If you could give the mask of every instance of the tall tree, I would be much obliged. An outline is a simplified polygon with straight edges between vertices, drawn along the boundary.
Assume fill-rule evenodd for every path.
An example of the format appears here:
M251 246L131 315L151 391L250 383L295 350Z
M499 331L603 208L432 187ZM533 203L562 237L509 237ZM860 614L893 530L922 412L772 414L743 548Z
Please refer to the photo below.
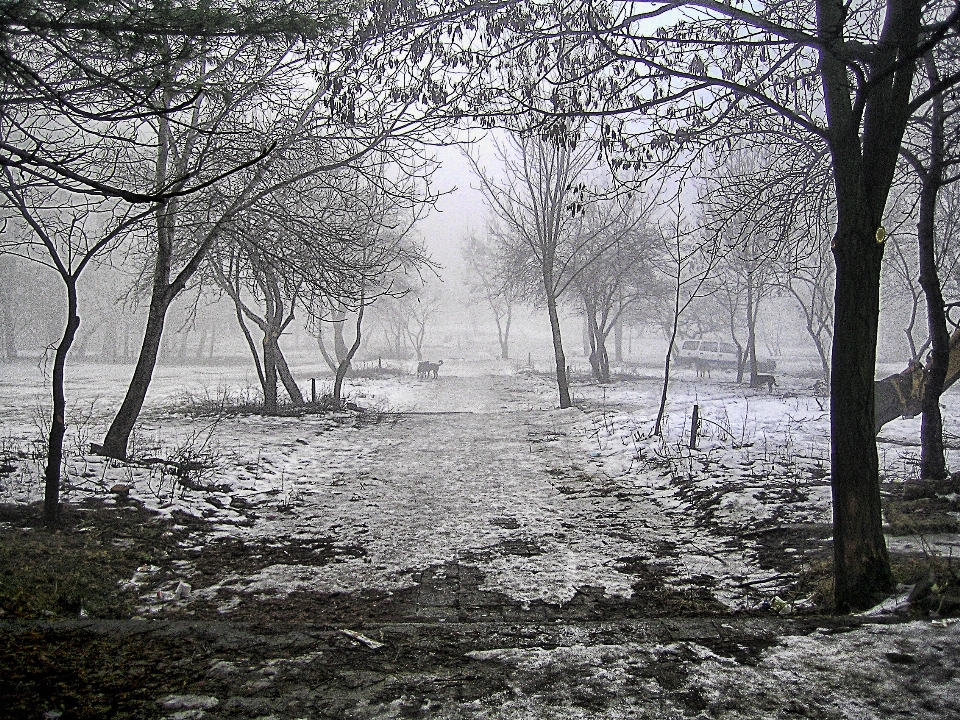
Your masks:
M560 408L572 406L561 334L559 306L563 294L584 269L584 252L606 228L606 223L585 228L583 220L588 206L596 200L596 189L589 185L588 170L595 164L596 147L582 137L579 129L570 128L561 123L539 134L509 133L506 143L497 143L497 152L501 170L496 176L475 158L469 159L481 183L488 206L503 225L497 241L503 246L502 253L518 260L518 271L537 283L539 295L546 307L551 330ZM597 256L595 251L586 261L592 261Z
M936 220L939 194L942 188L960 179L957 169L960 164L960 143L957 136L958 122L957 92L934 95L922 116L913 124L922 126L923 147L905 145L902 153L918 177L919 189L917 232L919 263L919 279L926 300L927 322L931 351L926 374L922 404L920 478L938 480L948 475L943 439L943 424L940 402L950 362L950 339L941 280L938 271ZM944 58L941 52L940 63L932 50L922 60L927 87L935 87L942 82ZM948 65L949 70L957 70L957 62ZM954 46L950 54L957 54Z
M600 204L614 207L601 208L595 206L586 221L606 224L606 230L597 235L581 249L583 268L575 282L582 305L588 333L589 359L594 378L601 383L610 382L610 361L607 345L608 337L628 310L647 299L653 281L654 265L658 259L656 231L643 219L649 210L632 199L620 206L621 199L612 199ZM604 209L615 213L613 222L604 217Z

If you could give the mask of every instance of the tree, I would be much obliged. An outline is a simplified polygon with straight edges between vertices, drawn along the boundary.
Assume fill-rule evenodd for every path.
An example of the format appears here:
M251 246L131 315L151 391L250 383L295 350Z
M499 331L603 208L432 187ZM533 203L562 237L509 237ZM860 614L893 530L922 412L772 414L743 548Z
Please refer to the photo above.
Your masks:
M805 328L814 345L821 363L825 388L830 387L830 356L829 351L832 344L832 330L834 275L834 269L829 254L829 247L827 243L821 243L821 252L815 253L795 262L789 267L783 282L787 291L796 301L803 315Z
M473 294L483 298L492 313L497 329L501 360L509 360L509 340L514 308L520 299L522 290L517 286L518 279L496 251L496 246L491 240L474 237L468 241L465 253L471 276L468 286Z
M769 159L761 152L736 149L727 153L725 158L707 173L704 196L700 202L709 218L711 232L722 238L725 249L718 263L716 281L718 288L717 296L730 320L730 332L738 351L737 381L742 382L745 364L749 364L751 388L757 386L758 365L756 349L756 328L762 302L777 290L775 261L783 254L784 238L778 231L778 224L770 222L770 209L776 206L775 189L767 182ZM741 343L737 332L738 328L745 327L747 334L745 348Z
M596 148L580 136L579 130L560 124L540 134L510 133L506 143L495 143L503 179L498 180L474 158L468 156L482 187L489 208L503 225L496 239L504 256L520 260L516 265L519 273L530 281L535 277L540 296L546 306L551 329L560 407L565 408L572 406L560 327L559 304L562 295L583 269L583 252L608 225L602 224L584 229L583 218L588 206L596 199L596 192L589 187L587 174L596 156Z
M940 399L949 368L950 342L944 298L938 270L936 221L939 194L942 188L960 179L957 169L960 164L960 146L956 138L958 123L957 92L934 95L918 123L924 127L925 148L904 146L902 153L918 177L920 185L917 230L919 265L919 279L926 300L927 322L931 350L922 404L920 479L940 480L948 475L943 440L943 424L940 406ZM925 55L922 62L927 86L933 88L942 84L942 69L933 51Z
M0 242L0 252L37 262L55 271L62 282L66 295L66 319L60 339L56 346L52 372L52 409L47 448L43 519L46 524L53 525L59 522L61 469L66 422L65 370L67 356L74 342L80 323L78 295L78 282L83 272L101 255L109 252L138 223L147 215L149 210L134 213L128 204L125 209L115 200L86 200L51 186L32 181L19 172L7 167L2 169L3 181L0 186L7 207L17 214L19 222L4 232L6 238Z
M595 379L600 383L610 382L610 362L606 343L611 332L630 309L646 299L651 287L656 246L655 231L640 220L650 211L632 200L626 200L626 207L619 207L619 199L600 204L615 205L611 210L615 218L612 222L605 216L603 210L596 205L588 212L587 221L606 225L606 229L592 238L581 250L583 269L575 280L586 321L591 369Z
M663 250L663 259L657 266L667 279L669 287L666 321L668 325L668 345L664 360L664 375L658 412L652 434L662 436L670 376L671 362L678 335L681 316L698 298L710 293L709 281L714 272L719 255L720 245L716 235L705 232L703 227L692 227L684 222L682 207L682 192L677 191L675 215L668 227L662 219L659 234Z

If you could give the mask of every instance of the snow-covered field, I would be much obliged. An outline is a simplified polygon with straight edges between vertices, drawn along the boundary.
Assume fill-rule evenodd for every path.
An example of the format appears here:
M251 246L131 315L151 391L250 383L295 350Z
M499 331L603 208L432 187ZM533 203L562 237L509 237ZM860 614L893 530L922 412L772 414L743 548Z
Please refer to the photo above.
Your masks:
M301 593L393 594L446 577L469 566L478 594L491 593L522 608L562 608L590 597L606 607L626 607L652 577L675 597L705 598L734 611L797 613L809 608L812 601L793 592L807 556L823 558L830 533L829 422L825 399L814 396L811 380L780 373L773 393L737 385L728 373L698 379L691 370L679 370L671 386L665 437L651 437L661 385L655 376L610 384L574 383L576 409L558 410L550 376L512 372L505 364L448 362L435 381L406 376L349 381L350 398L371 411L360 414L269 418L249 415L199 416L183 411L193 400L249 394L250 377L242 367L160 369L131 450L138 456L204 460L212 466L190 481L206 490L186 489L164 465L119 465L87 453L88 442L98 441L124 388L126 368L83 365L69 369L68 502L94 495L116 502L113 486L126 485L131 499L183 524L188 551L230 539L260 548L323 545L336 561L283 560L279 551L261 561L201 574L189 555L169 568L143 567L128 583L141 598L140 614L189 613L202 602L228 619L236 609ZM839 638L827 632L786 639L765 652L762 677L698 647L697 672L690 676L706 706L730 693L785 696L784 684L828 683L833 696L809 692L796 702L820 717L879 717L867 702L872 681L891 697L887 709L916 709L918 699L899 701L895 677L899 666L882 653L917 654L919 647L958 648L958 625L917 623L866 627ZM538 667L571 667L614 690L639 655L676 652L670 647L585 647L572 640L563 648L490 651L473 659L504 664L522 677ZM0 453L22 452L38 444L47 400L36 368L0 366ZM916 468L918 420L898 420L883 430L880 448L886 478L905 480ZM41 460L22 460L0 483L0 502L26 503L41 499ZM947 713L960 713L960 679L945 669L938 681L917 694ZM945 557L960 553L957 535L889 538L893 549L925 549ZM425 601L422 589L417 614L426 620L469 620L463 593L457 604ZM492 717L546 717L550 714L534 696L514 693ZM799 528L795 545L777 551L796 558L788 572L778 567L763 539L785 527ZM960 402L949 392L945 398L948 439L955 437ZM702 417L695 450L689 449L692 406ZM724 717L774 717L729 708ZM305 387L314 368L294 368ZM625 699L622 715L637 704ZM854 696L843 696L848 679Z

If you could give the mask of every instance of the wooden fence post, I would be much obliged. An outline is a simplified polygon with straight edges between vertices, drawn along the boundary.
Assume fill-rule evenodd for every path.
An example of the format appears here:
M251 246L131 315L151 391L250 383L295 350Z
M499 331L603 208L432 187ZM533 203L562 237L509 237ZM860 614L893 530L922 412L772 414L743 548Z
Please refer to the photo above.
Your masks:
M697 449L697 442L699 426L699 405L695 404L693 407L690 434L689 449L693 450Z

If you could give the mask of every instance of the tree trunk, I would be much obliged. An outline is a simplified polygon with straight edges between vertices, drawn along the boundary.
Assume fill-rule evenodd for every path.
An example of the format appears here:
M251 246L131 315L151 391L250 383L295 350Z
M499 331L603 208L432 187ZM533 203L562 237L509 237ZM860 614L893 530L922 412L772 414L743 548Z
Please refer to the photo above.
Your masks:
M359 348L361 343L361 328L364 311L364 294L361 290L360 298L360 302L356 324L356 338L350 349L346 351L344 358L340 363L336 373L333 391L333 397L335 404L339 407L342 402L342 387L345 376L354 356Z
M507 303L506 315L502 332L500 332L500 324L498 321L498 332L501 351L501 360L509 360L509 336L512 319L512 305Z
M932 110L930 153L930 166L922 178L919 203L918 236L920 274L919 280L925 294L929 335L931 342L930 361L928 365L922 403L920 480L940 480L948 476L943 441L943 426L940 403L950 359L950 341L942 291L936 265L935 220L938 193L943 181L944 127L943 98L939 97L934 100ZM928 71L931 75L931 81L936 81L936 69L928 59Z
M64 373L66 358L80 324L80 318L77 312L77 295L75 278L66 278L68 299L68 313L67 322L55 355L52 378L52 388L53 410L48 443L47 464L45 470L45 486L43 520L46 525L54 525L59 522L60 506L59 500L61 475L61 466L63 458L63 441L65 434L65 406Z
M621 365L624 361L623 348L623 325L622 321L618 319L614 327L615 362Z
M343 326L346 319L346 314L342 311L336 311L333 316L334 352L337 365L341 363L346 356L347 352L347 348L343 332Z
M547 297L547 306L551 329L556 368L556 374L558 385L560 408L564 409L573 406L569 390L569 380L567 376L565 357L562 342L559 317L556 298L548 288ZM549 288L553 283L545 282L545 287Z
M162 287L155 284L147 319L142 346L127 393L98 451L103 455L122 460L126 459L129 438L143 405L157 361L162 337L166 313L171 301L166 292L166 282Z
M604 334L598 334L597 343L598 351L599 383L610 383L610 365L608 352L605 345L606 337Z
M243 309L237 297L233 297L237 320L247 345L250 350L261 387L264 388L266 384L266 379L264 375L263 368L255 341L243 318Z
M875 229L866 217L856 224L842 219L834 242L837 271L831 381L831 452L835 577L835 603L838 611L867 607L895 586L882 527L882 514L879 484L879 465L874 429L874 379L879 311L879 287L882 246L875 240Z
M263 387L264 403L264 413L270 415L275 414L278 410L278 392L277 351L274 328L268 326L264 333L262 344L264 379Z
M293 405L298 406L304 404L304 399L301 391L290 370L278 343L276 343L275 354L276 352L276 364L279 377Z
M747 340L747 350L750 373L750 385L753 389L758 386L757 378L758 372L758 363L756 353L756 328L754 308L754 303L752 273L748 273L747 278L746 314L748 335Z

